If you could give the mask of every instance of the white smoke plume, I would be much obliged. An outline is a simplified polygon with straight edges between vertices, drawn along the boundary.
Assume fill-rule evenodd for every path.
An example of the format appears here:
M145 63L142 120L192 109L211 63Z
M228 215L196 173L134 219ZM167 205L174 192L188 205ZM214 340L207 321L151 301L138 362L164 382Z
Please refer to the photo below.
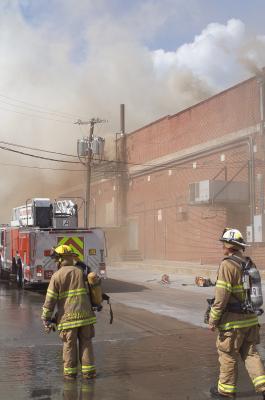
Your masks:
M185 44L180 47L174 52L167 52L161 50L154 51L153 56L155 64L159 70L163 70L166 75L168 70L174 68L176 72L180 68L187 69L203 82L207 84L214 91L221 90L235 84L251 75L261 72L261 68L265 65L265 36L254 36L248 32L243 22L235 19L231 19L224 25L217 23L211 23L203 30L201 34L195 37L193 42Z
M157 34L171 13L170 8L148 1L128 16L124 16L119 19L109 12L107 0L87 1L57 0L54 4L54 9L40 8L41 2L32 2L25 0L3 0L0 5L0 113L1 123L0 140L67 153L76 154L76 139L88 134L88 126L78 126L73 123L79 118L86 120L92 117L100 117L110 121L96 128L95 133L101 135L113 134L119 130L119 104L126 103L126 131L131 131L164 115L171 114L202 100L252 75L265 64L265 36L250 34L242 21L233 19L224 24L211 23L190 43L184 44L174 51L167 51L162 48L154 50L147 47L148 40ZM0 192L0 222L7 222L11 207L33 196L52 196L65 185L70 186L83 179L83 174L55 171L20 169L1 165ZM0 150L0 162L43 167L68 168L72 166L37 160ZM47 113L47 109L66 113L68 117L55 113ZM182 5L189 2L178 1ZM82 166L76 165L77 170Z

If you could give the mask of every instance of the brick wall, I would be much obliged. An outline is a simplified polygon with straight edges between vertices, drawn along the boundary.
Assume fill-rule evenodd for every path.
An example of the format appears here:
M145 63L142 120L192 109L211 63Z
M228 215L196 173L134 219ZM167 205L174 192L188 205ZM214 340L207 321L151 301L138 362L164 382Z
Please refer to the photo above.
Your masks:
M194 160L172 168L142 176L133 178L129 187L128 198L128 217L138 220L139 234L139 248L144 258L151 258L190 261L208 263L214 263L220 256L220 245L218 241L220 234L226 225L235 226L245 232L245 227L249 222L250 218L248 205L227 206L219 203L208 205L194 206L188 204L189 194L189 184L198 181L212 179L219 174L218 179L225 180L224 166L227 168L226 177L228 181L237 173L236 181L247 182L248 170L246 163L249 148L245 145L241 145L236 149L219 152L204 158L197 159L196 169L194 166Z
M249 203L232 205L215 202L212 204L196 206L189 204L189 183L205 180L233 180L241 182L249 182L249 146L241 141L238 145L226 149L216 148L202 157L195 154L187 161L183 161L159 171L151 170L129 178L127 197L127 233L123 229L119 238L126 248L138 248L144 258L190 261L205 263L218 263L222 255L221 247L218 241L224 226L236 227L246 234L246 226L250 224L251 218ZM221 138L238 131L252 127L260 123L259 90L256 79L253 78L223 92L195 106L174 115L165 117L129 134L127 138L127 154L129 166L135 163L140 165L164 156L199 145ZM113 191L113 181L94 184L94 195L97 200L97 208L101 210L106 222L106 202L110 202L115 195ZM255 131L252 136L256 145L256 172L263 176L260 181L264 181L264 139ZM261 267L265 266L263 245L256 245L249 251L258 261ZM255 213L261 210L262 197L256 184L256 206Z
M217 138L221 136L253 125L259 123L259 90L255 77L238 85L175 115L169 116L140 129L128 135L127 142L128 161L135 163L143 163L161 156Z

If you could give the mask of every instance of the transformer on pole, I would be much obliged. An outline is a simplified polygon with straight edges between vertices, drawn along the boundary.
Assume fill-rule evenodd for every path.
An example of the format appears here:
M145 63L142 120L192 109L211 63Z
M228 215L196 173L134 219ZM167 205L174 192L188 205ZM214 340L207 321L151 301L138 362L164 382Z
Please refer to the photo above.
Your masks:
M90 125L89 136L77 140L77 153L80 161L86 168L86 181L85 188L84 223L84 227L87 228L89 227L89 220L90 198L91 174L91 163L94 154L101 155L101 157L103 153L104 143L104 138L94 138L94 127L96 123L101 123L107 121L97 118L93 118L88 121L83 121L79 120L74 124L85 125Z

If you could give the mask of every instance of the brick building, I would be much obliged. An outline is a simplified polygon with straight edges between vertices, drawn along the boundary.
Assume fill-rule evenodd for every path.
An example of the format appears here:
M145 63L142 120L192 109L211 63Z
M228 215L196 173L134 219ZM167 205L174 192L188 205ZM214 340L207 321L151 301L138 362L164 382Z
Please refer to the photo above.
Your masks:
M91 190L93 200L90 211L90 220L107 229L109 253L111 259L136 256L146 259L157 259L187 261L206 263L218 263L221 254L218 239L225 226L238 227L252 245L250 252L265 269L264 185L265 147L264 134L264 99L265 87L263 79L254 77L174 115L167 116L126 135L121 135L117 142L118 163L107 174L108 166L105 165L104 173L95 175Z

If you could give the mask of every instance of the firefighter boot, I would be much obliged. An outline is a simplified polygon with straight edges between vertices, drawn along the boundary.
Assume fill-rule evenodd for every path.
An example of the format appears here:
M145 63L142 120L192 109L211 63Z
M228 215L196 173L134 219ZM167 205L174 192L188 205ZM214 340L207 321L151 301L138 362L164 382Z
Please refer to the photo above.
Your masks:
M96 378L96 371L90 371L92 372L83 373L82 375L82 379L85 380L92 380Z
M230 399L235 399L235 395L228 396L226 395L221 394L218 390L217 386L213 386L210 388L211 398L215 399L219 399L222 400L227 399L225 400L232 398Z

